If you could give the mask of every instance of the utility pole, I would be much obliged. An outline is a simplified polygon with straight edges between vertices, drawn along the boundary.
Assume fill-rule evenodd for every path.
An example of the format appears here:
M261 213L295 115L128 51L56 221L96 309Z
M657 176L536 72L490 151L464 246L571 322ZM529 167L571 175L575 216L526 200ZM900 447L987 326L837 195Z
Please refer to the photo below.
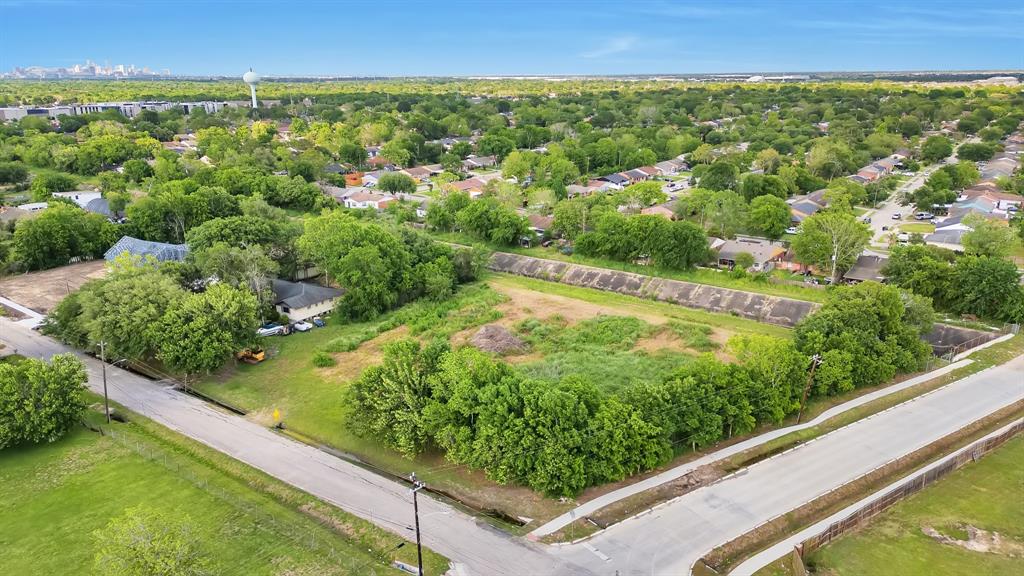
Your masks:
M801 420L806 401L806 399L810 389L816 367L821 363L821 358L819 354L815 354L812 358L812 363L807 382L804 389L796 423L799 424Z
M424 576L423 567L421 541L418 508L417 492L426 486L423 482L418 480L414 472L410 475L410 479L413 485L412 492L413 496L417 550L418 566L419 576Z
M101 365L103 385L106 421L109 425L111 422L108 394L107 391L107 387L105 351L105 341L99 341L101 356Z

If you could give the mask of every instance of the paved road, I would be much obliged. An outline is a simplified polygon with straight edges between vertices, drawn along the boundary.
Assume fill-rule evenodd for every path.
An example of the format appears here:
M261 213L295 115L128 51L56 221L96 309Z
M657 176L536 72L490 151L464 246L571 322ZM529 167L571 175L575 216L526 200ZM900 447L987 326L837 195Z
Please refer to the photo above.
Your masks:
M407 538L414 538L411 494L406 487L313 448L280 435L238 416L215 409L205 402L113 366L107 366L108 386L111 399L172 429L182 433L316 496ZM474 576L538 574L587 574L586 570L545 554L543 546L510 537L432 498L420 498L421 524L425 545L461 564L462 573ZM0 339L26 356L48 358L54 354L73 351L21 325L0 317ZM92 357L78 354L87 366L90 388L102 394L100 363Z
M830 525L846 518L892 491L924 475L930 471L956 458L961 454L972 451L974 446L984 440L996 437L1024 422L1024 420L1016 420L976 441L970 445L938 459L881 489L867 497L822 520L761 552L748 559L729 572L729 576L751 576L761 569L792 552L795 546L811 537L825 532Z
M701 466L715 462L793 432L815 426L847 411L891 394L936 378L970 364L973 360L961 360L941 368L896 384L858 397L845 403L830 408L813 419L803 423L773 430L706 455L702 457L675 467L651 477L605 494L587 502L537 528L531 532L531 536L538 537L553 533L572 522L576 518L581 518L615 502L679 478Z
M583 544L548 548L508 536L428 497L421 500L421 519L426 545L456 561L460 573L472 575L623 574L687 574L692 563L708 550L822 493L842 485L890 459L908 453L1006 405L1024 397L1024 355L1003 366L974 375L908 403L839 430L789 452L754 465L739 475L692 493L650 515L617 526ZM125 406L295 486L403 536L411 538L411 499L406 488L313 448L274 433L243 418L214 409L206 403L112 366L107 370L111 398ZM24 327L0 317L0 339L27 356L45 357L70 350ZM84 356L91 388L100 391L99 362Z
M958 163L957 151L960 143L954 149L954 153L940 163L933 164L915 175L905 182L876 209L868 211L865 215L871 218L869 225L872 232L871 245L878 247L888 247L889 243L886 237L892 233L892 228L902 222L913 222L914 205L900 206L900 200L912 193L922 186L930 175L945 165ZM975 136L963 142L964 143L980 141ZM898 213L902 216L894 221L893 216ZM889 227L888 231L882 230L883 227Z
M603 573L686 575L692 564L706 552L749 531L759 525L853 480L891 460L923 447L1001 408L1024 398L1024 356L1019 356L1007 364L983 371L896 407L850 425L797 448L756 464L728 479L691 493L647 516L617 525L591 539L588 544L609 558ZM556 550L559 557L584 562L593 552L576 546Z

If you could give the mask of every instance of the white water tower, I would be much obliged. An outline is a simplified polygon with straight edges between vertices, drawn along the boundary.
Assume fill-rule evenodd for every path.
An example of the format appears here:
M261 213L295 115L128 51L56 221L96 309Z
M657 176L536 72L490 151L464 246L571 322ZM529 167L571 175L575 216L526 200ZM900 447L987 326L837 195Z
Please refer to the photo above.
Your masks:
M250 87L252 103L252 108L254 111L257 107L256 90L256 85L261 82L262 78L251 69L242 76L242 80Z

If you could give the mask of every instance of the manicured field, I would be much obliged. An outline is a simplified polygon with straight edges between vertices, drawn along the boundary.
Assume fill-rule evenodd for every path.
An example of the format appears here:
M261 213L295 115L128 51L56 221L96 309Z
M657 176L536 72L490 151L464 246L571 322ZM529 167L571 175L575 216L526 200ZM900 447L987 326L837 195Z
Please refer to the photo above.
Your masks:
M95 551L92 533L131 507L148 507L187 521L198 535L213 574L398 574L376 555L402 541L359 520L346 527L346 515L204 448L189 444L185 439L153 424L114 424L116 439L77 426L66 438L52 444L11 448L0 453L0 555L0 574L90 574ZM318 523L315 515L361 535L350 539ZM314 513L305 514L285 502L292 497ZM436 568L444 566L432 552L428 557ZM402 560L411 561L403 548Z
M819 574L837 575L899 574L906 576L957 576L961 575L992 576L1024 573L1024 437L1019 436L976 463L969 464L888 510L861 531L838 540L811 555L808 562L816 566ZM973 545L988 551L969 550L957 544L940 542L923 531L930 529L964 543L969 539L968 532L971 528L999 534L1001 544L989 542L984 532L974 539Z

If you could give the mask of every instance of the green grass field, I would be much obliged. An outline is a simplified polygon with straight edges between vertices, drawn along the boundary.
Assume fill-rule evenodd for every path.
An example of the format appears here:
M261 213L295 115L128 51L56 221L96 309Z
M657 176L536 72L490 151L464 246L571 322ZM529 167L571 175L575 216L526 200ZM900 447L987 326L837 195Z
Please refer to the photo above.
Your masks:
M0 542L0 573L9 574L77 575L90 572L95 551L92 533L132 506L148 507L187 519L199 537L214 574L398 574L389 564L395 553L402 560L415 562L414 546L389 553L401 540L225 457L147 421L137 421L127 424L112 424L119 437L104 436L79 426L57 443L11 448L0 453ZM427 555L436 574L448 562L433 553ZM334 523L338 529L328 528L317 520ZM89 418L99 424L99 414L92 413ZM304 506L313 513L299 511Z
M961 575L992 576L1024 573L1024 437L1018 436L976 463L969 464L888 510L862 530L838 540L811 555L807 563L815 566L819 574L837 575L899 574L905 576L957 576ZM986 552L972 551L955 545L941 543L922 532L923 527L930 527L945 535L960 539L966 538L966 526L999 533L1004 541L1003 550Z
M935 224L916 222L911 222L909 223L903 223L899 224L899 231L904 233L911 234L915 233L922 234L929 234L935 231Z

